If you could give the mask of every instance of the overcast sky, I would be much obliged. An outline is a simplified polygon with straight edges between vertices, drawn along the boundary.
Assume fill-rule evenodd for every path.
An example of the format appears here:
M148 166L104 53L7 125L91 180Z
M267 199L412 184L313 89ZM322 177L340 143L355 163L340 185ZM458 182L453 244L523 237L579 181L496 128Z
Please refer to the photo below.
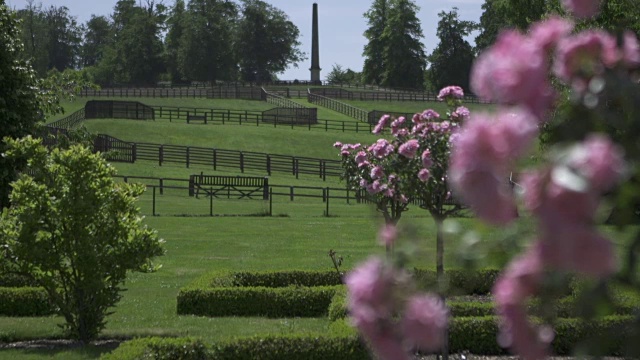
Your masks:
M318 3L319 13L319 29L321 77L325 77L335 64L357 71L361 71L363 64L362 52L367 40L363 35L367 25L363 15L371 5L372 0L267 0L265 1L284 11L295 25L300 29L301 35L302 50L307 53L308 59L296 68L292 67L277 76L283 80L308 80L310 76L309 70L310 62L312 17L312 3ZM485 0L418 0L414 2L420 7L419 17L424 35L423 41L427 54L431 53L438 43L436 32L439 12L458 6L460 19L478 21L482 13L481 6ZM85 23L93 14L109 16L118 0L35 0L35 4L42 3L44 8L52 5L68 7L72 15L77 17L78 22ZM17 10L26 7L27 0L6 0L7 5ZM162 2L169 7L173 6L174 0L163 0ZM473 36L467 40L473 44Z

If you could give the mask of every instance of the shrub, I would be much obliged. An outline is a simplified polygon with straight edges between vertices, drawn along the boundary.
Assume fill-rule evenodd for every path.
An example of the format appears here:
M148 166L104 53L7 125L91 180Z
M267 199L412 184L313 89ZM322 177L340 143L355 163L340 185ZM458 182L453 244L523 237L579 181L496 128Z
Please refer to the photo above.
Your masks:
M327 310L336 290L336 286L298 287L291 286L282 288L250 287L195 289L183 289L179 292L177 302L177 314L188 314L206 316L256 316L279 317L313 317L327 315Z
M17 317L24 316L44 316L52 314L55 310L49 299L48 295L44 289L31 287L0 287L0 315L5 316L13 316Z
M301 286L311 287L320 286L333 286L342 284L342 278L334 271L271 271L267 272L235 272L230 275L233 282L234 286L274 287Z
M335 321L337 320L346 318L348 316L347 303L347 292L345 287L339 287L336 291L332 299L328 309L328 316L331 321Z
M500 272L499 270L490 269L486 270L467 271L465 270L446 270L445 277L447 281L447 295L482 295L489 294L494 283ZM416 268L413 271L419 288L424 289L432 289L437 287L437 276L435 271Z
M177 338L173 339L167 338L143 338L129 341L123 343L115 350L111 353L101 356L101 359L108 360L160 359L191 360L202 360L211 358L205 345L199 340L187 338Z

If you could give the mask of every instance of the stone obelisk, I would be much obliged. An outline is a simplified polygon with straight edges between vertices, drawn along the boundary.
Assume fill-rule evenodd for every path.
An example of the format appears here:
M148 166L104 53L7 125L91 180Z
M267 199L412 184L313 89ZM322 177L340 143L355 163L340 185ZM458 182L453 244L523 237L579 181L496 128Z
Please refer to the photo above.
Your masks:
M313 3L312 37L311 67L310 69L311 75L311 82L320 84L320 72L321 70L319 62L319 42L318 19L318 3Z

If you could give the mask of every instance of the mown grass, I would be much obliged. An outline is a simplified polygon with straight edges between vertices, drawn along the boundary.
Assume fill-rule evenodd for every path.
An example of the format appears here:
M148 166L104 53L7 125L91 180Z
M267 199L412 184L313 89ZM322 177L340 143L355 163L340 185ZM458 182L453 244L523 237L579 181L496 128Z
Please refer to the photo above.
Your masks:
M371 206L335 201L330 204L330 217L324 217L325 205L320 199L297 198L292 202L285 196L275 198L273 206L274 217L256 216L252 217L208 216L209 198L189 198L185 190L156 195L157 216L151 216L152 193L148 192L141 197L139 205L146 216L145 223L158 231L159 235L166 240L166 255L157 260L164 266L157 272L150 274L134 273L129 276L126 284L127 290L102 334L103 338L126 338L151 335L168 336L195 336L209 342L240 336L303 333L319 334L327 332L329 321L323 318L302 319L228 318L211 318L176 315L176 296L179 289L206 272L214 270L266 270L295 269L324 270L333 268L327 252L332 249L344 258L344 268L351 268L372 254L383 254L383 249L376 242L376 233L381 223L380 217ZM366 134L344 133L322 133L280 128L173 124L161 122L141 122L121 120L91 120L86 126L93 131L106 133L124 140L222 148L337 159L337 150L330 146L336 141L370 143L377 137ZM454 233L446 233L445 268L458 268L467 260L459 249L466 248L473 257L479 257L479 266L500 267L513 249L503 247L501 240L510 235L500 230L479 225L471 218L458 218L448 229L459 229ZM406 230L397 251L404 249L412 255L410 266L435 267L435 230L432 219L422 210L413 207L399 222ZM21 318L0 317L0 341L8 341L64 337L57 325L63 322L60 317ZM187 178L191 174L202 172L213 174L213 170L206 167L187 168L175 165L158 166L154 163L142 161L134 164L114 163L122 175ZM96 359L106 349L84 347L64 350L0 350L0 359ZM214 199L215 214L260 214L269 204L260 200L231 201L223 199ZM336 178L325 181L308 175L297 179L287 174L274 174L270 179L271 184L344 187ZM614 238L621 253L635 229L620 233L613 228L603 227L603 231ZM512 241L522 246L531 240L534 224L525 219L519 222L522 233ZM463 235L471 230L481 238L478 250ZM195 103L203 99L181 99L180 106L205 107ZM67 105L68 114L85 103L77 102ZM232 171L217 171L216 174L241 175ZM398 108L408 109L407 103L397 103ZM376 108L386 108L387 103L376 103ZM422 111L424 105L410 111ZM182 213L201 216L177 216Z
M105 133L125 141L180 145L269 153L274 154L330 159L338 159L336 149L331 146L337 141L348 143L360 142L365 143L373 143L378 137L368 133L307 131L307 128L292 128L284 127L274 128L266 126L236 125L191 124L162 121L139 121L108 119L99 120L89 120L84 123L88 130L98 133Z
M421 112L427 109L433 109L443 115L447 112L447 107L445 103L439 102L426 102L416 101L418 102L408 101L404 102L400 101L369 101L347 100L339 100L343 102L364 110L372 111L374 110L407 113L414 113ZM490 111L496 106L488 104L478 104L464 103L463 105L470 109L471 112L478 111Z

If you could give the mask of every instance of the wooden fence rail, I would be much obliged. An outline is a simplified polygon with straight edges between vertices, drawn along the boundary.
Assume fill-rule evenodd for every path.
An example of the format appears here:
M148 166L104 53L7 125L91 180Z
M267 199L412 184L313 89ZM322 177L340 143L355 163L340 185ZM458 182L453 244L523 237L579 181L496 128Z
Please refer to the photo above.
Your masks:
M346 115L363 122L368 122L368 112L364 110L321 95L314 94L309 91L308 94L308 101L330 109Z

